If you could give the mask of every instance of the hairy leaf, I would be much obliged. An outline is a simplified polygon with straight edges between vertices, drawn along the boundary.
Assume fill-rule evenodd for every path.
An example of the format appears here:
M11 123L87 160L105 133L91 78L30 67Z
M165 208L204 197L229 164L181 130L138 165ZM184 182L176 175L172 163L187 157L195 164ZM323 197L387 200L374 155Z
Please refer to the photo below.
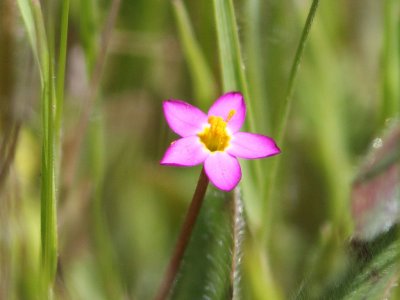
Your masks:
M240 264L241 242L243 223L242 207L240 197L236 194L229 194L210 188L204 200L203 206L193 232L179 273L174 286L171 299L227 299L238 298L238 285L240 278Z

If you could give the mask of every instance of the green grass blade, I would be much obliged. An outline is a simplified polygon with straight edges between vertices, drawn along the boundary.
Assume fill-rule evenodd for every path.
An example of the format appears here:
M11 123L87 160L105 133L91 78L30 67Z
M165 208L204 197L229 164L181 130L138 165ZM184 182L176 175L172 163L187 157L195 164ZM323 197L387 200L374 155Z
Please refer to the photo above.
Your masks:
M215 17L217 30L220 62L222 73L223 91L238 90L242 92L246 100L249 118L249 126L250 131L257 132L255 127L254 112L251 99L250 99L244 71L244 65L242 59L236 22L232 0L214 0ZM243 160L241 164L245 176L242 179L243 192L246 209L250 216L249 221L249 226L251 230L256 230L261 223L262 210L259 208L263 199L264 189L262 180L263 176L260 161L256 161L253 165ZM262 269L266 271L259 275L265 283L258 291L254 291L260 299L267 299L268 295L278 295L277 288L274 284L269 273L270 268L269 263L265 258L265 253L260 249L256 250L262 259Z
M250 20L245 23L244 46L246 57L246 66L248 82L252 82L249 86L249 93L255 108L254 111L254 119L258 129L266 133L270 132L271 124L270 108L268 106L269 102L267 97L266 88L266 80L263 57L264 50L262 46L262 39L263 37L261 28L262 14L262 1L258 0L248 0L245 7L246 11L246 20Z
M222 72L223 91L241 91L245 98L249 117L248 122L250 131L256 132L255 127L254 115L252 107L252 102L249 98L249 94L244 71L244 65L242 59L236 22L233 5L231 0L214 0L214 5L219 51L220 65ZM261 167L259 161L255 161L255 178L256 186L254 184L251 176L253 169L251 164L244 161L242 166L248 174L247 178L243 178L243 183L245 201L250 202L249 206L253 206L257 200L252 198L248 200L246 195L259 195L263 193L254 191L255 186L262 190L261 178L262 174ZM257 208L252 211L259 211Z
M370 300L387 299L390 297L392 290L397 284L400 275L399 273L398 264L400 257L400 241L398 238L397 228L392 228L392 230L376 239L372 242L358 242L353 244L353 248L354 253L347 272L340 283L335 283L334 287L327 289L326 293L322 295L321 299L372 299Z
M280 146L284 141L284 137L286 130L288 119L291 109L294 89L295 85L295 81L297 76L301 60L303 56L305 46L308 39L309 33L319 4L319 0L313 0L302 33L296 52L291 68L287 90L287 92L283 107L285 108L281 116L278 133L277 141Z
M36 60L39 66L39 71L41 76L42 82L43 80L42 69L38 51L36 50L38 49L37 42L37 38L36 27L32 8L31 7L31 2L28 0L18 0L18 2L19 10L23 19L28 38L33 52Z
M215 79L208 65L198 42L196 39L186 8L181 0L174 0L173 5L174 11L180 38L192 78L194 92L196 101L199 101L200 106L204 108L208 107L210 103L217 95L216 90Z
M214 0L215 16L218 40L220 64L222 73L222 78L223 88L224 92L237 90L242 92L247 102L248 109L252 116L251 100L250 102L247 84L244 71L244 65L242 59L236 22L233 5L231 0ZM250 129L254 132L254 121L250 120Z
M400 3L396 0L384 0L384 25L383 48L383 74L382 78L383 84L383 96L382 119L381 124L383 124L387 118L390 118L400 114L400 58L399 60L400 52L400 33L399 24L400 20L399 16L400 10Z
M60 133L61 125L61 120L63 108L64 98L64 92L65 72L67 48L68 28L68 21L70 0L64 0L62 5L61 26L60 42L59 47L59 51L57 75L57 83L56 87L57 97L57 103L56 124L57 132Z
M286 96L284 103L277 134L277 144L282 148L284 144L284 137L286 130L289 115L291 110L294 88L296 79L306 43L308 39L310 30L319 4L319 0L313 0L303 29L291 68ZM278 170L280 162L281 156L277 156L277 158L273 160L270 174L267 185L268 196L266 206L262 210L265 214L263 218L268 224L262 227L263 229L261 236L265 237L268 242L270 232L268 232L271 228L271 222L273 222L274 210L274 205L273 201Z
M42 156L41 209L41 244L42 274L44 293L51 297L53 284L56 272L57 264L57 226L56 203L56 148L56 139L57 139L55 123L55 117L57 109L55 86L54 81L54 70L52 54L49 50L44 22L40 2L36 1L20 0L18 3L24 20L27 31L33 50L38 62L42 89L41 93L42 123L43 138L42 143Z

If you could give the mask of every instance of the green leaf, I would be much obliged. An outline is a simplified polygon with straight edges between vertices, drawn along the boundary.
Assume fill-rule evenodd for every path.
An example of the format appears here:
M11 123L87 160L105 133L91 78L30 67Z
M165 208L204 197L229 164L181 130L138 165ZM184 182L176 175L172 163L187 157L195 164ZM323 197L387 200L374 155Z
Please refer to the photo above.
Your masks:
M386 0L381 2L383 2L384 18L383 16L384 23L384 27L382 59L382 88L383 92L382 111L382 124L388 118L390 118L400 114L400 106L399 102L400 92L400 85L398 84L400 79L400 52L399 41L400 43L399 34L400 34L399 25L400 18L399 17L400 6L399 1L393 0Z
M355 241L352 242L352 258L347 272L340 282L334 284L332 288L328 289L321 299L367 299L371 300L378 299L388 299L392 291L399 279L400 240L398 238L398 228L394 228L388 232L380 236L371 242Z
M209 191L205 197L203 205L194 229L187 249L173 290L171 299L233 299L239 299L240 261L242 238L242 234L244 223L242 212L242 206L240 197L236 194L229 193L224 193L209 186Z
M51 52L47 41L46 30L40 2L36 0L19 0L18 3L32 48L32 50L38 62L40 76L41 78L41 99L42 133L43 137L42 142L41 205L41 247L43 292L49 297L52 293L52 289L57 267L57 251L58 247L57 230L56 197L56 167L58 162L56 153L57 153L58 140L57 127L55 121L55 117L58 112L54 79L54 67L53 59L54 53Z
M255 116L252 112L252 103L249 97L242 58L240 49L238 33L233 6L232 0L214 0L215 18L216 22L219 50L220 64L222 73L223 91L241 91L244 96L250 116ZM260 200L262 197L260 192L256 190L256 187L262 189L262 182L261 184L262 172L259 161L252 163L244 161L242 163L243 173L248 175L242 179L242 186L244 190L245 200L247 212L253 215L249 218L251 227L255 227L254 223L257 224L261 218L260 213ZM249 117L249 130L255 132L255 126L254 117ZM257 197L247 197L247 195L260 195ZM251 177L254 172L256 174L255 178ZM255 167L255 172L253 170L251 167ZM257 184L253 184L255 180Z
M222 73L223 90L226 92L229 91L233 91L237 90L242 92L247 102L248 109L252 115L251 101L249 101L249 95L244 70L244 65L242 59L236 22L233 5L231 0L214 0L215 16L218 40L220 64ZM250 120L250 129L254 131L254 122Z

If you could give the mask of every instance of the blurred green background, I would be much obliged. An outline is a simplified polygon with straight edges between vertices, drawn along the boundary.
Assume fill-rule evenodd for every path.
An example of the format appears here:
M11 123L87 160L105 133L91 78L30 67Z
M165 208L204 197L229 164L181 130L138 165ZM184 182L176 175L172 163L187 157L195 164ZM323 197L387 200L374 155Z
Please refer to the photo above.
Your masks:
M160 283L201 168L177 168L160 166L159 161L171 141L177 138L168 127L162 112L162 101L173 98L190 102L206 111L216 98L225 91L217 35L217 25L213 1L179 1L145 0L121 1L114 24L110 15L120 1L70 0L64 97L59 148L56 152L56 181L58 248L58 263L54 294L57 299L152 299ZM355 216L351 214L352 181L357 177L374 138L379 137L400 112L399 41L400 5L398 0L320 1L294 83L293 96L287 96L290 73L312 0L236 0L234 4L244 72L247 79L249 109L246 126L278 140L282 112L291 107L284 138L279 141L282 155L264 161L243 163L242 193L245 224L242 248L243 258L240 279L241 299L290 299L306 286L306 299L321 298L327 287L340 281L350 260L346 245L354 233ZM20 10L24 1L0 0L0 17L0 299L40 299L37 286L40 269L40 230L43 123L40 72ZM56 70L61 32L62 1L40 1L44 27ZM194 294L189 299L213 299ZM193 269L186 276L203 276ZM399 167L398 157L389 164ZM399 192L392 200L398 205Z

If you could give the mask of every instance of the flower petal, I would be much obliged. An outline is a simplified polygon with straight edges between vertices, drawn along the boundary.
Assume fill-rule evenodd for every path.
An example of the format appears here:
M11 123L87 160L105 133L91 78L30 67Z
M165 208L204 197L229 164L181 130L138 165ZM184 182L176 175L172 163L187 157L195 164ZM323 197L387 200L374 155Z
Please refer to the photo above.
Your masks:
M196 107L189 104L185 102L178 100L169 100L163 102L164 115L171 129L180 136L185 137L196 135L197 133L202 131L204 124L207 124L207 118L206 114Z
M190 137L182 138L171 143L160 163L163 165L182 166L194 166L199 164L203 162L207 157L209 153L201 143L197 136L192 136Z
M208 112L208 116L219 116L226 120L228 119L228 128L234 133L238 131L241 127L245 119L246 111L246 106L242 94L239 92L229 92L219 97L216 101L211 107ZM229 120L228 118L233 110L234 113Z
M232 137L229 148L226 151L233 156L241 158L250 159L262 158L278 154L280 153L280 150L273 139L263 135L244 132L236 132Z
M214 152L209 155L205 161L204 165L205 171L208 177L213 184L218 188L225 191L229 191L236 187L240 180L242 175L240 166L238 160L225 152Z

